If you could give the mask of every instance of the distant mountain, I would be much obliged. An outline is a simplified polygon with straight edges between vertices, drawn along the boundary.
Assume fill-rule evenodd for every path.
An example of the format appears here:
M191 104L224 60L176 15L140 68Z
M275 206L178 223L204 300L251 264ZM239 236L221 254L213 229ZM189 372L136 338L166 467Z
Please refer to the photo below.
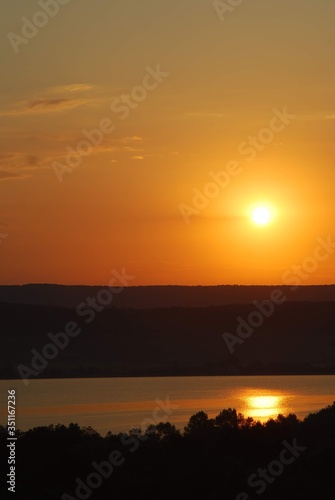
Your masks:
M186 308L136 309L116 308L97 311L85 310L85 314L78 314L75 309L36 305L0 304L1 323L0 378L19 378L18 364L34 369L38 377L68 377L178 375L273 374L335 373L335 318L333 302L286 302L271 309L264 308L265 313L261 314L254 304L241 305L237 304L212 307ZM238 342L233 342L233 354L223 336L227 333L240 338ZM44 354L47 362L40 358ZM64 331L72 334L64 335Z
M285 296L288 302L301 302L305 301L320 302L335 301L335 285L315 286L302 286L295 290L288 286L224 286L130 286L118 291L123 293L114 294L111 306L122 308L140 308L201 307L218 306L232 304L245 304L268 299L274 289L280 289ZM70 286L46 284L30 284L19 286L0 286L0 302L18 304L41 305L74 308L88 297L96 297L104 286Z

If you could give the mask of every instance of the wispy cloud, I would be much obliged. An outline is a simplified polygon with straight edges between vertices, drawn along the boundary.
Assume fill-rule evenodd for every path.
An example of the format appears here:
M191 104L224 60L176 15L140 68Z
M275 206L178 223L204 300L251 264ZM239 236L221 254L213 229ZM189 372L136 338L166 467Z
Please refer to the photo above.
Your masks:
M5 152L0 155L0 181L5 180L26 179L33 176L37 172L42 169L51 169L50 165L55 161L66 163L66 154L64 145L72 145L73 149L80 139L81 140L80 136L57 136L53 142L51 136L47 134L43 139L43 148L39 147L39 155L31 154L32 150L24 152ZM123 161L142 161L149 158L163 155L178 154L175 152L153 152L145 147L145 138L136 135L132 136L118 137L106 139L100 144L93 147L92 155L101 155L105 154L109 155L109 162L114 164ZM41 137L39 137L39 146L41 146ZM49 147L44 147L46 142ZM58 146L55 141L59 141Z
M73 84L62 85L45 88L40 90L38 95L26 98L13 104L13 105L10 109L0 110L0 115L5 116L11 116L26 115L58 112L76 108L92 102L92 96L88 95L97 88L94 85L86 83L71 83Z
M135 136L137 135L133 136L128 136L121 139L120 138L120 143L124 143L135 142L135 143L139 142L143 142L144 138L139 136Z
M38 156L30 154L26 154L18 152L12 153L7 153L0 155L0 180L15 179L24 179L32 176L32 171L37 169L43 167L41 159Z
M17 104L14 109L8 110L4 110L0 111L0 115L5 116L9 116L28 115L37 114L58 112L62 111L76 108L84 105L88 103L89 101L85 99L79 99L51 98L47 99L43 98L44 99L37 99L30 101L24 101Z
M90 84L76 83L78 84L73 84L63 85L51 87L44 92L45 93L56 94L77 93L88 92L96 88L94 85Z
M17 171L1 170L0 168L0 181L7 180L19 180L31 177L31 175L30 174L26 174L22 172Z
M130 137L125 137L113 139L105 139L101 144L94 147L93 154L98 154L108 152L131 152L138 153L144 150L136 145L139 144L144 140L142 137L136 136L132 136Z
M0 155L0 168L4 169L15 168L23 168L34 169L38 167L40 160L38 156L19 152L15 152L11 153L8 153Z
M124 151L132 152L137 151L143 151L143 149L141 148L139 148L131 146L124 146L120 148Z

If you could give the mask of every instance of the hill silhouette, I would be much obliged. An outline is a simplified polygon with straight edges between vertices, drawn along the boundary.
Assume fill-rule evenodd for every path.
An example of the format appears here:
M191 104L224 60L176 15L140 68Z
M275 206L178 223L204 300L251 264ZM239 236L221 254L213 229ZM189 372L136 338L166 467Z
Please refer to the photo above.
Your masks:
M250 336L234 346L235 350L232 355L223 337L224 332L236 334L239 317L246 321L255 308L253 304L195 308L131 309L119 308L107 308L96 314L91 323L86 323L84 317L79 317L74 309L53 307L10 304L0 304L0 312L2 319L2 348L0 352L0 373L2 378L19 378L18 365L31 366L33 356L32 350L42 353L45 346L52 343L49 336L64 332L65 324L75 322L80 333L74 337L69 338L65 349L58 348L58 352L37 375L43 377L69 377L100 376L264 374L294 374L335 373L335 323L333 302L287 302L277 306L270 317L264 319L261 326L253 328Z
M320 302L335 301L335 285L313 286L301 286L294 290L289 286L241 286L233 285L211 286L130 286L120 289L120 293L114 295L112 303L115 307L134 308L197 307L204 307L234 304L244 304L251 303L255 300L263 300L268 299L273 289L278 287L287 298L287 301L302 302ZM74 308L89 296L95 297L104 286L72 286L45 284L29 284L20 286L10 286L4 285L0 286L0 302L36 305L47 305Z

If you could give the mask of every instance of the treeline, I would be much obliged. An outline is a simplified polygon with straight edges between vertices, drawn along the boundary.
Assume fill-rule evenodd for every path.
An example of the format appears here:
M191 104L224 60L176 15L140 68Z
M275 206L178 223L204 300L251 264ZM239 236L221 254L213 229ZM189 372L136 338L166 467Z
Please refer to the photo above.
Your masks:
M239 414L233 409L226 409L214 418L209 418L205 412L199 412L192 416L182 432L169 422L164 422L141 429L133 429L127 433L115 434L109 432L104 438L91 428L81 428L76 424L41 427L17 433L16 500L63 500L84 499L103 500L117 498L124 500L167 500L176 499L215 500L228 499L247 500L257 498L268 500L299 500L332 498L335 469L335 403L301 421L294 415L280 416L263 424ZM0 427L1 471L7 471L7 433L5 427ZM1 498L10 498L2 481Z

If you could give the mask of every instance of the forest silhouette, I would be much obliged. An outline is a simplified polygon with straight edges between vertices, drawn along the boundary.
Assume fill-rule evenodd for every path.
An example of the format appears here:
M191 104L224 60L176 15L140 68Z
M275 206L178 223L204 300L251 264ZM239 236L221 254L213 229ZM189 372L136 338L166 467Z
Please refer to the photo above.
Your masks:
M232 409L225 409L213 419L201 411L192 416L182 432L169 422L161 422L143 429L135 428L126 433L114 434L110 432L104 437L90 427L81 428L76 424L39 427L23 432L17 431L17 500L66 500L80 498L103 500L114 498L143 500L192 499L217 500L227 498L243 500L261 497L265 500L292 499L296 500L332 498L333 492L333 479L335 471L335 403L301 421L293 414L286 416L281 415L264 423L246 417ZM1 470L6 470L6 446L7 432L4 427L0 427Z

